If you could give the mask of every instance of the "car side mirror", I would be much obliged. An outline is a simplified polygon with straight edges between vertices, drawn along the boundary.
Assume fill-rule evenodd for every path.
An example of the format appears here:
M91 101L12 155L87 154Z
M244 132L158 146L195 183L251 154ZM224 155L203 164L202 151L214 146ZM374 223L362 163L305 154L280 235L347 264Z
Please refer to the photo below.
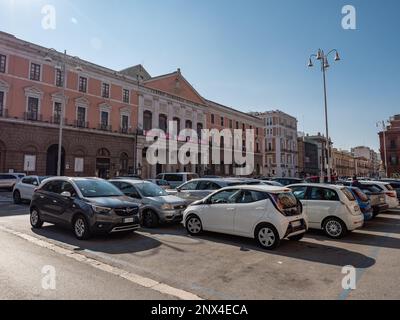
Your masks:
M65 191L61 193L61 196L67 198L71 198L72 196L70 192L66 191Z
M177 192L181 192L183 190L179 187L176 188Z

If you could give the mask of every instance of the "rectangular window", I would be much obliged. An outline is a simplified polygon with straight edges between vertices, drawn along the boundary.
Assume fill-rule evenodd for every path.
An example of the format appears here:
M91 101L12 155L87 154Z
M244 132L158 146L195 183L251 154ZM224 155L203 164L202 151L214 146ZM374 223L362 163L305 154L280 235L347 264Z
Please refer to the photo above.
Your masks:
M211 114L211 123L214 124L215 122L215 118L214 114Z
M26 120L32 120L37 121L39 118L39 113L38 115L39 109L39 100L38 98L30 97L28 99L28 107Z
M88 81L86 77L79 77L79 92L86 93L87 91L87 83Z
M0 117L3 117L5 112L4 111L4 92L0 91Z
M237 120L236 125L236 129L239 129L239 122Z
M225 118L221 117L221 126L224 126L224 119Z
M230 120L229 122L229 126L232 130L233 126L233 120Z
M101 128L104 130L108 129L108 119L109 113L105 111L102 111L101 114Z
M6 71L6 63L7 57L4 55L0 55L0 73L5 73Z
M62 87L63 85L63 79L62 70L56 69L56 86L58 87Z
M83 128L87 127L86 124L86 108L82 107L78 107L77 110L77 126Z
M103 83L102 86L102 97L105 98L109 98L110 96L110 85L105 83Z
M129 105L130 101L130 90L124 89L123 92L123 101L124 103L128 103Z
M129 127L129 117L126 115L122 115L121 120L121 129L122 133L128 133Z
M54 103L53 116L53 122L56 123L60 123L60 121L62 113L62 104L58 102L56 102Z
M30 80L36 81L40 81L41 71L41 66L39 64L31 63L30 76Z

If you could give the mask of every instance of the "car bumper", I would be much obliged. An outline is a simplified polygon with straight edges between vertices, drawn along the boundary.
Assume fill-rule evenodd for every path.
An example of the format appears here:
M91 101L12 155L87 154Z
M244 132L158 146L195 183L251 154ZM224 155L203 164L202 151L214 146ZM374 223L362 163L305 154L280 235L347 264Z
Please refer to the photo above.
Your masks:
M299 219L291 220L287 228L284 238L291 237L289 236L294 236L299 234L306 233L308 229L308 225L306 220L302 218Z
M180 210L162 210L158 211L158 215L161 223L166 223L181 222L183 218L184 209Z
M347 229L351 231L359 228L363 227L364 223L364 216L363 214L359 214L361 215L353 216L349 217L347 222L346 225Z
M375 215L380 213L381 212L387 211L389 209L389 205L387 204L381 204L373 206L373 212Z
M391 198L387 200L387 201L389 208L390 209L394 209L399 207L399 200L396 198Z
M140 228L140 217L137 215L133 216L119 217L111 217L108 219L103 218L97 219L91 227L91 231L95 233L114 233L128 231L132 231L136 230Z

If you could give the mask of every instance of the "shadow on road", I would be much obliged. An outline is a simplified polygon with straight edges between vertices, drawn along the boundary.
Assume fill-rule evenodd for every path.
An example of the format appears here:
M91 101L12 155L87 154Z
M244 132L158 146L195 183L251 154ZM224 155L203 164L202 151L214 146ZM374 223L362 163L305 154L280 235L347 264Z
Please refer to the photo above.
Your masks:
M86 241L81 241L76 239L73 234L72 231L62 227L51 225L46 225L41 229L31 229L34 233L40 236L76 247L75 251L89 250L94 252L98 252L112 254L137 253L146 251L160 247L161 243L155 239L136 233L119 233L107 235L97 235ZM150 252L149 254L154 254Z
M283 240L280 247L274 251L268 251L261 248L257 245L253 239L245 238L217 233L205 232L200 236L196 237L189 236L184 228L179 226L168 226L155 229L144 229L145 232L155 235L170 235L187 237L199 240L203 240L192 245L202 245L206 241L224 244L237 247L240 251L256 251L261 252L267 255L281 256L330 265L340 266L351 265L357 268L369 268L375 264L375 259L369 257L363 254L345 249L316 243L308 242L306 237L303 241L298 242Z

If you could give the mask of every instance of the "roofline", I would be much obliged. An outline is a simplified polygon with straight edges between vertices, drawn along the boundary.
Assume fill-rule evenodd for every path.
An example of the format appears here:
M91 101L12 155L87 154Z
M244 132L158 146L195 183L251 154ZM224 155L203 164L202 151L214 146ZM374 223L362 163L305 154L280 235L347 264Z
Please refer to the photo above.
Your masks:
M256 116L254 116L250 114L233 108L234 107L229 107L216 102L211 100L205 99L208 103L214 104L222 108L227 109L234 112L239 113L241 114L249 117L259 121L263 121L264 120Z

